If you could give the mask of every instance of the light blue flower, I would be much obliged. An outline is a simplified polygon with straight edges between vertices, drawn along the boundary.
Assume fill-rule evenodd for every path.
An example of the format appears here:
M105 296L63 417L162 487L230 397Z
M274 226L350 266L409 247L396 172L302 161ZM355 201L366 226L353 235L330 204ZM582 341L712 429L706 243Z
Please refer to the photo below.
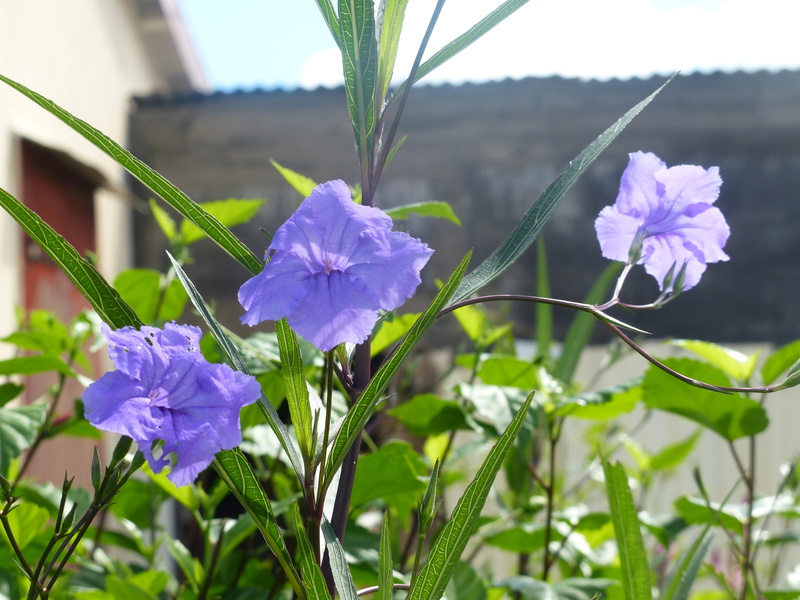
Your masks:
M362 206L353 202L346 184L338 179L316 187L287 222L278 229L266 253L270 259L262 272L249 280L239 289L239 301L246 311L241 321L251 326L266 320L277 320L285 317L292 329L322 351L327 351L344 342L361 343L371 334L380 310L394 310L413 294L420 283L420 273L433 251L417 239L401 232L393 232L391 218L377 208Z

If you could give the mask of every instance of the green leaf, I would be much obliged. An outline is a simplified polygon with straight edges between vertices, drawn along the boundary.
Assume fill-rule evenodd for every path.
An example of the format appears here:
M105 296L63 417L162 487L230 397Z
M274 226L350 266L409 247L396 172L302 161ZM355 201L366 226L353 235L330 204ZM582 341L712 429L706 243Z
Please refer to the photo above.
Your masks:
M655 471L671 471L678 467L683 465L685 460L690 456L702 434L702 430L699 429L685 439L666 446L653 456L650 463L650 468Z
M341 47L339 25L339 21L332 5L331 0L315 0L318 6L329 30L337 44L337 46Z
M504 434L499 438L478 470L473 480L468 486L456 505L450 518L446 523L431 548L425 565L409 591L408 600L440 600L464 550L477 526L480 515L496 476L525 420L528 409L533 398L532 393L526 400Z
M176 223L168 213L159 205L155 199L151 198L149 201L149 205L154 218L157 224L164 234L168 241L172 242L176 239L177 233L177 227Z
M768 385L772 383L783 373L795 364L800 358L800 340L795 341L783 346L770 355L765 361L761 369L761 377L764 384Z
M375 35L375 21L373 13L373 0L339 0L339 39L342 56L345 85L357 152L363 164L370 152L375 120L375 99L378 56L377 43Z
M529 361L524 360L511 356L492 356L482 362L477 374L484 384L521 388L528 391L539 386L539 380L537 374L537 367Z
M626 600L652 600L650 573L636 509L628 484L624 468L618 462L615 466L603 460L606 490L617 542L620 562L622 583Z
M34 405L11 408L0 409L0 475L6 475L13 460L19 456L23 451L29 448L36 438L40 428L44 424L47 407L43 404L32 404Z
M419 317L421 313L410 313L398 315L389 312L390 316L382 318L377 333L375 333L370 346L372 357L386 349L400 339L408 332Z
M295 569L270 503L249 463L238 449L224 450L217 454L213 464L218 474L253 520L288 578L296 594L304 600L306 595Z
M151 323L171 321L180 317L186 304L188 297L180 282L173 279L166 290L162 291L164 276L157 271L150 269L129 269L120 273L114 281L114 286L124 301L134 310L144 323Z
M386 209L383 211L394 220L399 220L408 219L410 215L415 214L422 216L437 218L444 218L460 226L461 222L453 211L449 203L438 201L432 201L410 204Z
M19 395L24 389L23 385L12 383L8 383L0 384L0 407L4 406Z
M696 578L703 560L714 537L707 526L694 542L688 551L683 553L673 569L660 596L660 600L688 600L691 588Z
M83 259L77 251L60 235L17 199L0 188L0 204L22 227L26 232L62 270L105 322L115 328L127 326L140 326L141 322L135 312L121 299L119 295L90 263ZM0 80L6 81L0 74Z
M232 227L247 222L255 216L265 201L262 199L228 199L208 202L199 204L207 213L218 219L221 224L227 227ZM183 243L187 245L205 238L206 234L189 220L185 220L181 222L180 230Z
M380 0L377 16L379 45L378 60L377 91L376 99L381 103L386 96L393 74L402 26L404 21L406 7L408 0Z
M341 600L359 600L351 573L349 569L345 553L330 524L324 517L321 526L324 539L330 561L330 565L337 591Z
M572 382L578 363L585 347L589 343L593 331L597 323L597 319L589 313L580 311L574 317L564 341L561 353L556 362L553 372L555 378L568 384ZM585 304L597 304L601 302L605 294L623 267L623 263L615 261L606 267L597 280L584 300Z
M165 472L155 474L147 463L142 470L154 484L164 492L185 507L191 512L197 511L200 507L200 496L197 488L192 485L178 487L168 479Z
M181 541L168 537L167 544L170 554L180 568L191 587L196 593L199 589L204 577L204 570L203 566L198 559L193 556Z
M488 595L486 587L482 579L471 565L463 561L458 561L453 573L452 577L446 588L446 596L448 600L487 600Z
M165 178L128 152L119 144L95 128L66 111L47 98L8 78L0 75L0 80L12 87L57 117L113 159L151 190L162 198L183 216L189 219L254 275L263 269L263 263L239 240L215 218L209 215L180 190ZM133 322L119 324L100 313L108 323L113 323L118 327L137 324ZM0 203L3 203L2 194L0 194Z
M270 158L270 162L275 168L294 189L304 198L309 196L318 183L311 179L281 165Z
M375 452L361 456L358 461L351 498L351 507L355 508L373 500L384 498L389 502L388 497L397 494L405 494L410 497L412 505L426 488L426 484L423 478L428 470L421 458L407 442L393 440L387 443Z
M543 548L545 543L545 532L546 526L543 524L522 523L511 525L489 534L484 537L484 541L488 544L508 552L530 554ZM553 529L551 540L556 541L562 540L563 536Z
M378 559L378 588L376 600L393 600L393 584L394 580L390 520L390 511L385 511L381 529Z
M527 250L566 194L580 176L597 157L638 113L643 110L672 79L670 79L649 96L635 106L604 132L575 158L556 180L548 186L544 192L534 203L503 243L482 263L463 280L450 302L451 304L467 298L484 286L495 279L506 270ZM509 0L500 9L513 2Z
M553 326L552 305L542 302L536 304L536 355L543 357L549 357L552 335ZM537 237L537 281L536 294L541 297L551 297L546 250L543 237Z
M306 458L314 455L314 441L312 431L312 417L307 384L303 368L303 361L296 334L289 326L285 319L281 319L275 323L280 352L282 372L286 395L291 417L301 450Z
M11 511L7 515L8 520L11 530L20 549L24 550L30 543L34 541L38 534L43 531L49 520L49 514L46 509L30 503L24 503L18 505ZM9 541L4 528L0 528L0 544L4 544L9 545Z
M743 506L736 505L713 503L709 506L706 501L700 498L683 496L674 502L674 507L677 513L689 523L696 524L719 525L731 532L741 535L743 530L743 523L747 517Z
M646 373L643 382L643 400L646 406L680 415L698 423L716 432L727 440L731 440L759 433L767 428L768 422L766 411L757 401L734 394L725 394L687 385L655 366L651 366ZM661 361L667 366L691 378L715 385L729 386L730 382L723 372L708 364L697 360L685 359L666 359Z
M426 437L452 431L469 429L464 408L456 401L443 399L433 394L419 394L396 408L388 410L387 413L394 417L404 424L412 435L420 437Z
M37 355L33 356L26 356L8 359L0 361L0 375L30 375L43 372L54 371L66 375L71 376L75 375L74 371L58 357L49 355Z
M613 386L592 392L587 392L570 397L566 402L559 407L559 415L595 420L608 420L631 412L642 399L641 377L636 377Z
M296 536L298 560L305 587L307 591L309 600L330 600L330 595L321 570L316 560L314 552L302 519L298 505L296 503L291 506L290 512L293 528Z
M698 340L672 340L671 344L689 351L702 358L725 373L729 377L738 382L747 382L753 374L756 364L758 352L749 356L735 350L712 343Z
M404 363L405 359L425 332L433 323L460 281L472 253L467 253L448 281L439 292L431 304L422 314L392 355L382 364L358 399L346 415L331 447L323 485L327 487L344 459L345 455L366 423L384 391Z

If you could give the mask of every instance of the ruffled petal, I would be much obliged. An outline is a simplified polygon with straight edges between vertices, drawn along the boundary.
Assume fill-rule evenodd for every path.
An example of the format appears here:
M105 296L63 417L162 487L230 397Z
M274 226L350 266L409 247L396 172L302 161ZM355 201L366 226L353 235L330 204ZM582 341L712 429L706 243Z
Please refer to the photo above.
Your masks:
M294 309L308 294L311 274L302 259L294 255L284 253L274 257L262 272L245 282L239 290L238 297L240 303L246 311L241 318L241 323L253 326L266 320L277 320L285 316Z
M150 390L120 370L105 374L86 389L83 394L85 415L91 424L101 429L130 437L139 443L155 439L161 424L158 418L159 414L152 411L149 395Z

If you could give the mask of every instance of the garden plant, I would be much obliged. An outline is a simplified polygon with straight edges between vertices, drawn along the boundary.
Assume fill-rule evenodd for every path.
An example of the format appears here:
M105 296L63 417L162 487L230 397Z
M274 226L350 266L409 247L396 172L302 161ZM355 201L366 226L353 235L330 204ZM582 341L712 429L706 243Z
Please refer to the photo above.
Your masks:
M797 457L785 456L780 487L765 494L757 484L756 442L768 427L768 395L800 383L800 341L752 356L697 339L674 342L684 356L658 359L638 343L643 333L616 316L629 310L680 309L680 296L701 284L704 271L729 258L723 250L731 232L716 203L725 177L715 166L669 165L645 149L631 148L628 165L620 164L620 192L596 218L599 251L611 262L584 299L551 299L540 231L578 178L629 123L669 84L669 80L597 136L536 199L502 244L489 257L464 256L423 312L402 311L419 286L436 245L398 229L408 214L457 220L448 204L433 202L381 210L380 180L394 153L407 151L396 133L413 85L516 11L527 0L507 0L452 42L422 59L445 0L437 0L412 69L399 83L394 68L407 0L316 0L340 53L361 181L317 182L284 166L276 165L301 200L293 216L265 236L265 255L256 255L229 230L234 226L257 227L258 202L235 200L198 204L103 133L17 81L0 79L84 136L153 192L152 213L170 247L167 273L132 268L109 282L62 237L15 197L0 189L0 204L61 268L94 308L66 324L44 310L20 315L18 330L2 340L18 352L0 366L0 508L0 598L103 600L175 599L198 600L407 598L413 600L559 599L710 600L715 598L789 600L800 597L800 584L787 561L798 544L792 523L800 514ZM675 496L666 515L641 510L655 483L689 464L701 433L725 440L741 482L724 497L711 497L701 470L694 473L696 489ZM249 336L234 335L190 281L192 245L205 239L218 244L220 269L238 262L245 269L238 295ZM99 439L98 430L107 432L108 452L96 450L91 464L75 464L60 488L29 477L29 464L47 439L68 435ZM595 390L578 381L577 368L596 326L613 332L610 365L621 346L640 355L641 376ZM454 319L464 333L450 369L431 389L415 389L408 374L421 358L415 351L435 322ZM696 425L696 433L651 451L624 417L636 411L656 419L668 411ZM481 291L527 252L539 252L538 280L513 295L481 295ZM537 306L534 352L526 352L495 307L522 302ZM657 280L659 294L644 306L624 302L627 274L642 267ZM27 374L56 371L58 383L32 405L18 402ZM561 460L567 426L585 422L581 457L569 465ZM575 311L566 339L552 338L552 307ZM70 414L54 408L72 378L86 387ZM110 372L91 373L88 345L110 357ZM91 489L72 484L75 473L90 473ZM185 324L190 312L203 327Z

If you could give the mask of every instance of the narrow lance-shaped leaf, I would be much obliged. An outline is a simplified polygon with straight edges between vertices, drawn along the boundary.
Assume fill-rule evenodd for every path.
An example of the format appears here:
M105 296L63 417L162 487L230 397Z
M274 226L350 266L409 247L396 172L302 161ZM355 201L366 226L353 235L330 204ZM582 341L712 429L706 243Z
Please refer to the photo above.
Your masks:
M549 354L549 350L552 340L553 318L552 306L545 303L540 303L536 305L536 328L537 354L546 358ZM537 241L537 295L544 297L549 297L551 293L546 251L543 237L539 237Z
M0 188L0 204L21 226L24 230L48 255L62 270L105 322L116 328L127 326L138 326L142 324L135 312L122 300L117 292L90 263L85 260L67 241L25 205L7 192Z
M238 351L211 313L205 302L177 261L168 253L169 258L178 278L186 290L193 304L198 311L222 350L237 370L249 374L248 370ZM304 469L300 455L289 433L271 403L262 392L258 404L267 422L277 437L288 457L300 482L304 482Z
M393 563L391 539L390 518L390 512L387 510L384 515L384 519L382 525L379 545L378 564L378 588L376 600L392 600L393 596Z
M286 548L283 537L270 503L249 463L238 448L233 450L224 450L217 454L213 464L218 474L253 520L287 576L295 592L301 600L306 598L305 590L293 565L291 556Z
M298 504L294 503L291 507L290 511L297 542L297 554L304 583L306 587L309 600L330 600L330 595L321 570L316 561L315 555L307 532L303 523Z
M278 340L281 360L281 372L283 376L291 418L301 449L305 456L309 457L313 455L312 418L308 390L304 373L302 358L296 335L291 329L285 319L281 319L275 323Z
M692 586L695 580L708 549L714 537L710 532L710 525L707 525L688 551L684 552L674 567L660 596L660 600L687 600Z
M358 600L358 596L356 590L348 565L344 550L334 531L327 519L323 518L322 526L322 530L328 554L332 573L340 600Z
M399 42L401 32L408 0L381 0L378 11L379 39L378 68L378 77L376 102L381 103L386 96L393 74ZM376 109L381 109L380 105Z
M366 159L369 155L375 120L375 107L374 102L377 71L377 42L375 36L375 24L373 12L373 0L339 0L339 27L345 85L358 155L362 162L362 176Z
M465 548L477 526L480 515L496 476L513 444L515 439L521 428L533 397L533 392L527 398L511 423L492 449L458 502L451 516L431 548L427 561L409 592L408 600L438 600L442 596L456 566Z
M332 445L326 470L324 483L325 489L331 483L333 476L339 468L347 452L366 423L381 395L397 372L410 352L424 333L432 324L461 279L472 254L468 253L435 298L431 305L422 313L398 347L385 363L379 368L359 398L347 413Z
M626 600L652 600L650 576L650 571L641 534L639 518L628 484L625 470L620 464L612 465L604 460L603 464L606 489L617 542L622 576L622 584Z
M84 121L76 117L53 102L19 83L0 75L1 80L35 102L69 126L113 159L140 181L198 227L254 275L263 269L263 264L247 247L214 217L210 215L196 204L178 188L157 172L138 159L109 137Z
M341 47L339 27L339 21L333 7L331 0L315 0L320 10L328 28L331 34L339 47Z
M451 300L454 303L467 298L484 286L495 279L512 265L530 246L569 190L585 170L637 114L643 110L672 79L672 77L649 96L631 109L621 118L605 131L575 158L556 180L550 184L523 217L503 243L482 263L464 279Z

